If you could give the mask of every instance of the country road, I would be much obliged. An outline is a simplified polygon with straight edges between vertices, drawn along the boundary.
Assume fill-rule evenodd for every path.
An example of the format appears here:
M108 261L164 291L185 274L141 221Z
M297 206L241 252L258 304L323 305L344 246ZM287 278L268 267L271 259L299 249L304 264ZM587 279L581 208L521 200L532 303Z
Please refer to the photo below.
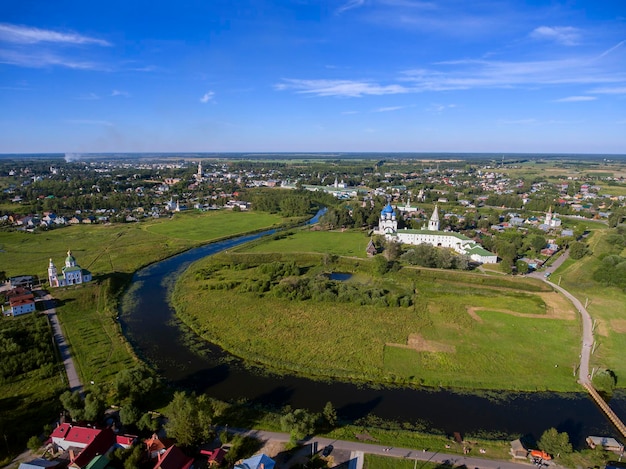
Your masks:
M332 444L335 450L341 450L353 453L360 453L407 459L413 461L425 461L453 466L465 466L470 469L517 469L534 468L527 459L516 462L481 458L456 454L449 454L432 451L423 448L419 449L410 448L392 447L385 445L355 442L318 437L312 437L301 442L302 444L317 445L318 452L328 445ZM256 438L265 441L285 442L289 441L289 434L256 430L233 429L229 427L228 431ZM551 467L556 469L557 464L551 463Z
M582 328L582 340L579 369L579 381L581 384L590 383L589 374L589 363L594 341L593 334L593 324L592 319L588 312L581 302L569 292L563 288L549 280L552 273L562 265L569 257L569 252L567 249L554 263L542 272L533 272L527 276L537 278L548 284L568 298L576 308L581 316Z
M49 293L43 296L44 308L44 312L48 317L53 329L54 340L60 353L61 359L67 375L70 391L79 391L82 395L83 386L79 378L71 355L71 351L61 328L54 306L54 299Z

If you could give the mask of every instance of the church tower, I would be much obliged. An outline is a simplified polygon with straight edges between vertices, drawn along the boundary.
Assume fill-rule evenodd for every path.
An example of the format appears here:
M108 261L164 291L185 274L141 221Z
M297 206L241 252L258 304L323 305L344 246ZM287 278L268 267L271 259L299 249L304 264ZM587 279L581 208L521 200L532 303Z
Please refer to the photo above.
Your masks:
M546 214L545 220L545 224L550 227L552 226L552 208L550 207L548 212Z
M394 210L388 202L381 212L379 223L379 233L384 234L392 234L397 232L397 224L396 214Z
M65 264L66 268L69 268L76 267L76 261L74 257L72 255L71 250L68 250L66 259L65 260Z
M51 258L50 258L48 270L48 279L50 287L58 287L59 285L58 275L56 267L53 262Z
M203 162L199 161L198 166L197 175L197 179L201 179L202 177L202 163Z
M433 213L429 221L428 228L429 231L439 231L439 220L438 209L437 205L436 205Z

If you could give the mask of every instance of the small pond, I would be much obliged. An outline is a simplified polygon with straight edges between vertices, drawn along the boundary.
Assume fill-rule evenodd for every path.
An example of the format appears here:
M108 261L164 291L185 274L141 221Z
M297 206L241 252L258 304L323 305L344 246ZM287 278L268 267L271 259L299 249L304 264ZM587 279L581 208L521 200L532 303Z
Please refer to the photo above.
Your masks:
M351 273L333 272L334 273L330 273L329 278L331 280L341 281L345 281L349 280L352 276L352 274Z

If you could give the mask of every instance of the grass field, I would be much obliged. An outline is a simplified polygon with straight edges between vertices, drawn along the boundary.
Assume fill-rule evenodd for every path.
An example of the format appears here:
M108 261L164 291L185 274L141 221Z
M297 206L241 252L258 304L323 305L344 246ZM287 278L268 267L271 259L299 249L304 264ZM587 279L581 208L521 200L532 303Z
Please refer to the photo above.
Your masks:
M415 469L417 466L420 469L434 469L442 467L438 464L421 461L418 461L416 465L415 460L410 459L389 457L366 454L364 460L363 469Z
M114 280L108 279L101 283L94 283L61 289L54 292L55 297L63 304L57 308L58 316L68 343L82 383L88 387L90 382L105 383L111 380L119 371L137 364L132 349L123 336L119 325L115 319L117 315L116 302L116 290L122 286L119 279L116 286Z
M607 245L605 238L609 233L609 229L595 231L588 241L592 255L585 257L579 261L568 260L553 274L552 279L561 279L561 285L580 300L583 304L588 301L587 309L596 323L594 331L594 337L597 343L596 352L592 355L591 366L595 367L608 368L614 371L618 378L618 387L626 387L626 363L623 359L623 352L626 348L626 292L616 287L605 287L592 280L591 276L598 267L602 256L612 250L612 246Z
M131 273L143 266L162 259L188 248L217 239L277 225L282 221L280 217L263 213L219 211L215 212L190 212L177 215L171 219L159 219L141 223L106 225L75 225L39 233L13 232L0 232L0 264L7 275L36 274L43 278L47 277L48 262L51 257L58 268L62 267L67 252L70 248L79 265L90 270L95 276L115 272Z
M307 276L314 277L321 272L338 271L355 273L347 283L369 292L388 291L387 295L411 295L415 305L407 307L386 307L367 304L360 306L339 301L290 300L276 297L271 291L265 294L240 290L249 283L257 281L259 273L254 265L261 260L300 260L297 254L284 252L280 254L229 254L199 261L177 283L173 298L179 316L202 336L241 357L273 368L313 376L326 376L386 383L492 389L569 391L578 389L572 372L578 356L579 332L577 319L570 304L556 293L543 291L544 286L529 279L519 282L511 279L463 272L449 272L409 269L379 277L370 276L369 260L340 258L335 265L327 265L321 254L316 262L311 254L300 259ZM238 268L224 268L225 263L242 266Z
M366 248L369 242L369 238L364 232L350 231L316 231L302 230L290 234L279 239L257 243L248 247L243 247L241 250L245 252L257 252L300 253L306 252L323 253L346 256L351 256L363 258L367 257Z
M278 225L286 220L277 215L261 212L238 212L222 210L221 211L205 212L190 211L177 213L170 219L161 219L156 222L150 222L145 225L147 231L172 239L177 239L200 242L205 242L220 238L232 236Z

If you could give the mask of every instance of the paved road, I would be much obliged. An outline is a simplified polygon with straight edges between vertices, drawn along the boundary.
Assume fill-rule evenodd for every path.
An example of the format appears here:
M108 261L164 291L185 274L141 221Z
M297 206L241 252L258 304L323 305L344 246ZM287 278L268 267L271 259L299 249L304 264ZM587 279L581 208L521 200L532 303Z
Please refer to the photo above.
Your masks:
M48 316L53 329L54 338L62 360L68 379L70 391L79 391L82 395L83 386L79 378L70 352L70 348L66 340L59 322L54 305L54 300L50 294L46 294L43 298L44 304L44 311Z
M590 383L589 374L589 365L592 347L594 342L593 333L593 324L592 319L587 310L579 300L566 290L548 279L545 275L549 273L550 275L568 259L570 250L566 250L553 264L542 272L534 272L528 275L537 278L547 283L568 298L574 305L580 313L583 327L582 342L580 357L579 372L579 381L581 384Z
M302 442L304 444L312 444L317 443L318 452L331 443L335 450L357 452L408 459L412 461L428 461L441 464L448 464L457 466L464 465L470 469L476 468L483 469L523 469L535 467L525 460L521 459L519 463L510 461L483 459L483 458L435 452L422 449L398 448L375 444L355 442L318 437L314 437ZM285 433L270 432L257 430L229 429L229 432L238 433L257 438L266 441L289 442L289 435ZM549 467L556 468L554 463ZM478 447L475 451L479 451Z

